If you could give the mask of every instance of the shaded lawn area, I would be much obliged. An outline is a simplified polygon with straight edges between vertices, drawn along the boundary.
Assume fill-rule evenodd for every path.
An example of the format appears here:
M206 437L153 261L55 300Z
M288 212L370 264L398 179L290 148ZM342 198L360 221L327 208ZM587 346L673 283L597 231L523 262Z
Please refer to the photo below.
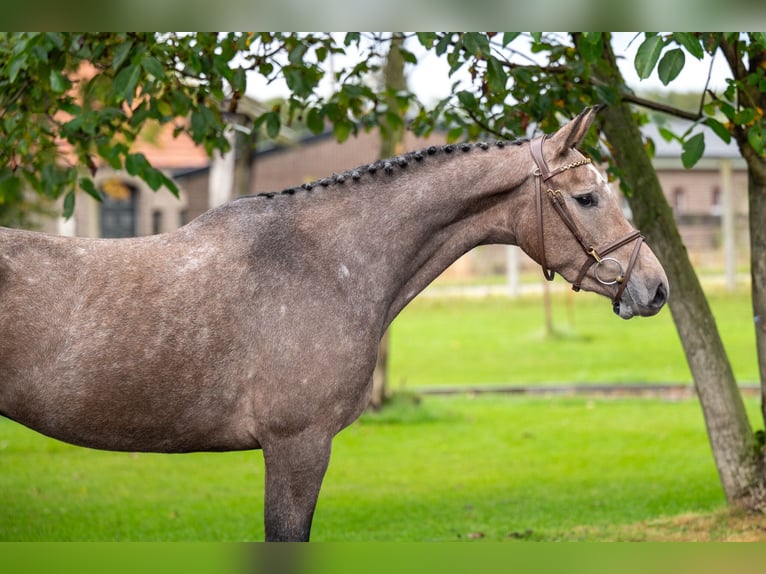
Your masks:
M368 415L338 435L315 517L312 541L554 540L609 539L618 526L687 513L713 513L725 505L696 400L669 402L656 399L611 400L582 397L530 398L499 395L426 397L418 404L405 394L380 415ZM263 539L263 465L261 452L166 455L102 452L65 445L0 418L0 541L82 541L238 541ZM755 421L759 407L755 399L746 401Z
M391 328L390 380L392 388L481 384L638 383L691 383L691 376L669 309L664 309L655 317L623 320L613 314L608 299L589 293L568 292L553 294L554 337L545 336L542 297L466 299L416 299L396 319ZM709 300L736 376L741 383L758 381L752 309L745 290L732 294L712 293Z

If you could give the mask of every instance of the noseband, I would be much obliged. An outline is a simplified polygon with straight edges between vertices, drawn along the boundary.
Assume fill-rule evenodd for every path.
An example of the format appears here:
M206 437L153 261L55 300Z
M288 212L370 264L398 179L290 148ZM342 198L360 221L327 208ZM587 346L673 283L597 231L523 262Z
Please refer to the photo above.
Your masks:
M566 204L565 198L560 190L549 187L545 192L556 211L582 247L588 258L572 285L574 291L579 291L588 270L595 264L594 276L601 285L620 285L613 300L613 306L617 307L627 285L644 238L639 231L635 230L624 237L600 249L587 240L580 231ZM551 171L548 167L543 155L544 135L531 141L530 146L531 154L537 166L535 172L536 208L538 224L538 240L540 261L545 279L552 281L556 273L548 268L545 253L543 215L542 184L564 171L591 163L588 158L559 167ZM623 269L622 264L614 258L604 256L633 241L636 241L626 269ZM600 270L607 261L616 264L620 272L613 278L600 276Z

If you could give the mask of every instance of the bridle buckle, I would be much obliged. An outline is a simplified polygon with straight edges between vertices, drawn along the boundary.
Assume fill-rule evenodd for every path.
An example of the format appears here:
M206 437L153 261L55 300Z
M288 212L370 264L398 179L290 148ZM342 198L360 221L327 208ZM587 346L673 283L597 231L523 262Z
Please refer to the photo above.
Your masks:
M595 247L591 247L590 249L586 251L588 255L589 255L599 264L603 261L599 254L598 253Z

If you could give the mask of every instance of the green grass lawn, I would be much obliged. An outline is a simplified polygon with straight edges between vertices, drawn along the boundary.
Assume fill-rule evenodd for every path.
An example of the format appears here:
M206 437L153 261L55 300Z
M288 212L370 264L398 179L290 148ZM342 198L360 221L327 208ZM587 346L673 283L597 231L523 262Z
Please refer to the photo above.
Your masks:
M392 388L502 383L509 384L604 383L691 383L691 377L669 308L654 317L623 320L612 313L609 301L595 294L567 292L553 295L554 337L545 335L543 309L540 297L468 299L417 299L406 308L391 327L390 378ZM740 382L758 381L751 305L747 294L743 291L733 295L711 293L710 302L736 376Z
M724 500L709 449L699 406L694 400L667 402L654 399L610 400L579 398L527 398L498 395L473 397L461 395L446 397L427 397L417 406L406 397L380 415L367 415L337 436L314 522L313 541L569 540L583 538L581 526L602 528L688 512L708 512L722 507ZM42 436L4 419L0 419L0 541L228 541L257 540L263 538L263 464L261 452L173 455L111 453L70 446ZM748 407L755 418L759 405L748 398Z

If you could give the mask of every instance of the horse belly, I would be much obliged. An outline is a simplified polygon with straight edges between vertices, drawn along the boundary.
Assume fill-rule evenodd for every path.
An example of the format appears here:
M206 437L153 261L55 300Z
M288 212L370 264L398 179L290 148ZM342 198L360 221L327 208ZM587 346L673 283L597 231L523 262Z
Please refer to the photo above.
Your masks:
M15 345L0 356L0 413L42 433L70 443L107 450L177 452L200 450L238 450L259 447L252 435L246 392L239 374L240 369L228 352L215 348L210 337L204 338L192 329L183 334L166 325L164 333L156 322L149 327L128 322L115 330L103 325L93 337L77 337L76 333L86 327L76 321L62 328L52 324L37 333L34 345ZM156 330L153 336L145 331Z
M175 452L241 450L260 447L251 431L247 403L233 393L217 387L196 384L186 385L182 379L169 380L159 378L150 383L123 376L120 382L108 378L75 382L70 379L49 379L43 384L36 381L26 381L26 392L20 393L16 400L7 401L2 410L9 418L54 438L77 445L108 450L156 452Z

